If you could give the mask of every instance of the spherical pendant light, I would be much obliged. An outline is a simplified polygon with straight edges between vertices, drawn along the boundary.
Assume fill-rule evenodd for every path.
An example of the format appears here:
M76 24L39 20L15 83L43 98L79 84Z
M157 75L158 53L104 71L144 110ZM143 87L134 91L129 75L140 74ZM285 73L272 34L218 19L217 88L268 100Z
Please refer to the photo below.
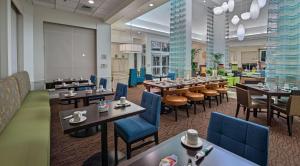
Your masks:
M239 24L237 31L237 36L239 41L240 41L244 40L245 34L245 29L243 25L244 24Z
M229 0L228 3L228 8L229 12L232 12L234 9L235 4L234 0Z
M261 9L262 8L266 5L266 0L258 0L258 5Z
M222 7L224 13L228 11L229 8L227 2L224 2L221 7Z
M260 13L260 9L258 5L258 1L257 0L253 0L250 7L250 14L252 19L257 19Z
M241 14L241 19L245 20L249 20L251 16L250 13L251 12L246 12Z
M234 17L233 15L232 21L231 19L232 24L237 25L239 23L240 19L236 14Z
M221 7L215 7L213 10L214 14L217 15L221 15L223 12L223 8Z

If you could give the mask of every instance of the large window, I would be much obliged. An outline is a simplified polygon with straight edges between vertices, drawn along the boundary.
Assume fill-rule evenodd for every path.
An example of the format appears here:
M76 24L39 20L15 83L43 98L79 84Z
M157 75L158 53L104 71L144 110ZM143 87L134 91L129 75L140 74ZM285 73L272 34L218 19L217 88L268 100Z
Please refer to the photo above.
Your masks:
M160 42L156 41L151 41L151 45L152 63L152 74L155 75L167 75L169 71L169 43Z

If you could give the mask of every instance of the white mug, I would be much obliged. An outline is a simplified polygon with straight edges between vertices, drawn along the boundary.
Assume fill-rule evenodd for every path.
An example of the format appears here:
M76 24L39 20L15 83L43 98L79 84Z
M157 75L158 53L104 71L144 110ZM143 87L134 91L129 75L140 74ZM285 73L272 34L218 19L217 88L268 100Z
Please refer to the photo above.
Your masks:
M82 116L81 112L80 111L77 111L73 112L73 117L75 122L81 121L80 120Z
M186 139L188 144L192 145L196 145L198 142L198 132L196 130L192 129L188 129L186 133Z
M104 85L100 85L99 89L102 91L104 89L103 86Z
M125 104L126 102L126 97L120 97L120 102L121 104Z
M73 95L73 90L69 90L69 95Z

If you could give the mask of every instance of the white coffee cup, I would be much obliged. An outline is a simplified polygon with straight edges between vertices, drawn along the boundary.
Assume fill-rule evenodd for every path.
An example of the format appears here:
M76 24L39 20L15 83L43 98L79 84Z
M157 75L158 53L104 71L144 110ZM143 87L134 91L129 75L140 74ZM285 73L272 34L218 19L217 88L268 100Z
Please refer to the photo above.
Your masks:
M77 122L81 120L82 114L80 111L75 111L74 113L73 111L73 116L74 122Z
M100 84L99 89L102 91L104 89L102 84L101 86Z
M69 95L73 95L73 90L69 90Z
M120 102L121 104L125 104L126 102L126 97L120 97Z
M188 129L186 133L186 137L187 143L191 145L195 145L198 144L198 132L196 130L192 129Z

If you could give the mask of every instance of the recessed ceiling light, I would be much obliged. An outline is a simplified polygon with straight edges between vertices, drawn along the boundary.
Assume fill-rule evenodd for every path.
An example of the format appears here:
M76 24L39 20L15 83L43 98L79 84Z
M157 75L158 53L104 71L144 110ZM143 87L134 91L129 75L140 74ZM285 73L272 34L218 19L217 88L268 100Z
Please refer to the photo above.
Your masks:
M206 0L203 0L204 3L206 3Z
M94 0L88 0L88 3L93 4L95 3Z
M152 3L150 3L149 6L152 7L155 5Z

